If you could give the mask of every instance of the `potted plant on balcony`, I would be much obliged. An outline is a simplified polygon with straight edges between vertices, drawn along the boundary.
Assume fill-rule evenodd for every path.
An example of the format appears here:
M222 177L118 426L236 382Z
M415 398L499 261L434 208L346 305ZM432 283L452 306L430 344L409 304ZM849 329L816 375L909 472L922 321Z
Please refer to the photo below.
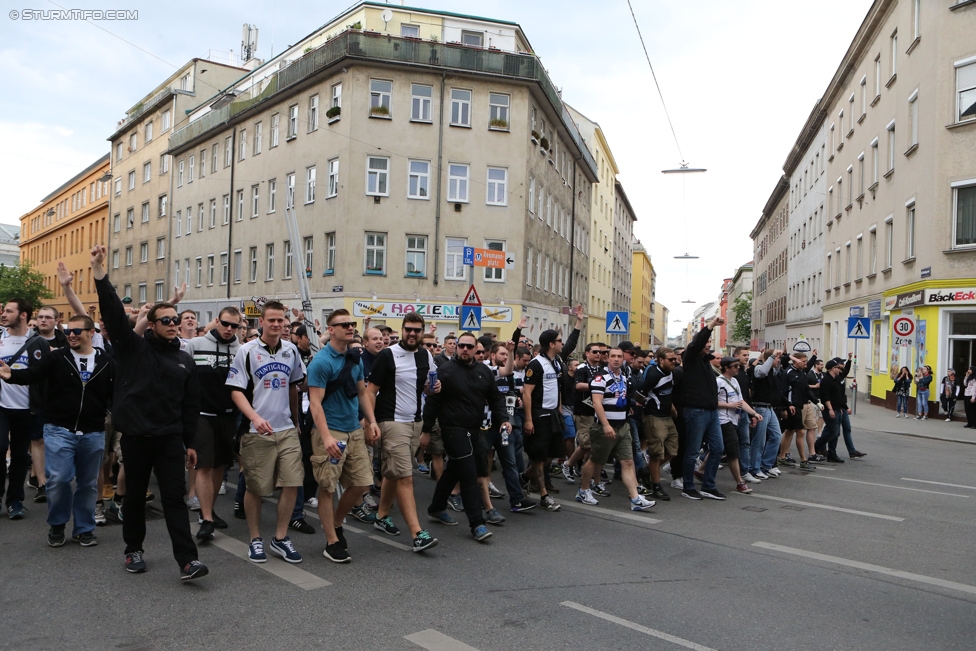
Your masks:
M390 114L389 108L383 105L379 105L375 106L372 106L370 110L370 116L379 116L388 117Z
M549 141L545 136L541 136L540 143L541 153L546 154L549 149Z
M533 145L538 145L539 141L540 135L538 131L532 130L531 133L531 141Z
M337 120L341 113L341 106L333 106L326 111L326 115L327 119L331 122Z
M494 129L503 130L508 130L509 124L507 120L500 118L495 118L490 120L490 127Z

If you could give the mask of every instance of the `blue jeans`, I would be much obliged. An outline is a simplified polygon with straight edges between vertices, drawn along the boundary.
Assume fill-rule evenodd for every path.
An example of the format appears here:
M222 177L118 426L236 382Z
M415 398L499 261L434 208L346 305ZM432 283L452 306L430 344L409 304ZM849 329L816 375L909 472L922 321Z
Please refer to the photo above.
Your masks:
M639 424L636 418L632 417L628 417L627 421L631 432L633 445L633 456L635 464L635 469L638 473L646 467L645 461L640 449L639 428Z
M751 455L750 438L750 418L748 414L743 411L740 416L737 426L737 431L739 447L739 461L741 473L745 473L750 466Z
M755 474L761 470L765 471L774 467L778 453L782 435L777 416L772 408L766 407L761 407L754 409L763 418L750 433L750 473Z
M930 390L917 390L917 416L927 416L928 412L928 403L930 392Z
M685 407L683 413L687 431L688 442L683 469L683 486L685 490L692 490L696 487L694 473L696 460L703 442L708 444L708 456L703 470L702 489L712 490L716 489L715 480L724 449L723 438L720 427L717 409L708 409Z
M95 527L95 504L98 497L97 479L104 451L105 431L86 433L79 435L64 428L46 423L43 427L45 452L45 473L47 477L48 524L52 526L64 526L73 514L73 535L93 531ZM72 479L77 483L72 495Z
M836 455L837 442L841 431L843 431L844 439L849 454L856 452L851 435L851 426L849 416L846 409L835 410L834 418L829 417L829 412L825 412L825 428L824 432L818 440L816 447L823 451L827 452L827 456Z
M514 506L523 500L525 496L523 492L519 478L519 472L516 465L515 450L510 433L508 445L502 445L501 432L497 429L492 429L483 433L487 448L494 448L502 469L502 473L508 492L510 504Z
M510 445L513 449L516 467L519 474L524 474L525 470L523 430L524 417L518 409L515 414L509 419L513 429L510 438Z
M896 397L896 413L902 413L907 415L908 403L908 395L904 395L898 394Z

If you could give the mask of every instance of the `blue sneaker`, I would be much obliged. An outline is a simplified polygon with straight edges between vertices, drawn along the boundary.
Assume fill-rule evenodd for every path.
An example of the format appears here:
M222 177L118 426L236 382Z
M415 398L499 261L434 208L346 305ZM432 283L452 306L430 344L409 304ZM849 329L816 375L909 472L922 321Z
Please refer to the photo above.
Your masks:
M425 464L418 464L418 471L422 474L429 475L430 473L430 467Z
M26 510L24 507L22 502L17 501L11 503L8 507L8 516L10 520L19 520L25 517Z
M492 536L492 534L485 525L479 525L472 530L472 534L475 540L479 542L483 542L484 541Z
M452 510L458 512L462 512L464 509L462 499L460 495L451 495L448 499L448 504Z
M270 545L271 550L287 562L295 564L302 562L302 557L296 549L288 536L286 536L282 539L272 538Z
M428 512L428 517L432 520L448 526L455 526L459 523L450 514L445 511L434 513Z
M258 563L265 563L267 560L267 556L264 550L263 538L258 537L251 540L249 547L248 557L251 562Z

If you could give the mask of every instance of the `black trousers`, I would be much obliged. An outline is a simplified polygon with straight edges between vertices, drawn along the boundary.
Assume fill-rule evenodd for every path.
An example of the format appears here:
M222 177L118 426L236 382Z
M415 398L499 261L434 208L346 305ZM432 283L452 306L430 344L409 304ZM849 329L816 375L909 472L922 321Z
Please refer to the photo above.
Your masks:
M971 428L976 428L976 403L973 403L971 397L964 397L965 412L967 419L967 425Z
M485 524L481 489L478 479L477 456L486 464L486 454L475 438L481 433L477 431L470 432L466 429L441 426L442 439L448 459L443 474L438 478L432 501L428 509L428 513L438 513L446 510L448 498L456 483L460 483L460 491L465 512L472 530L478 526Z
M12 409L0 408L0 453L6 452L9 444L10 452L10 462L9 473L5 462L0 458L0 499L4 496L4 489L9 476L9 486L6 492L6 506L10 506L14 502L23 502L25 498L25 491L24 486L30 466L30 458L29 454L32 417L28 409ZM43 478L38 477L39 483L43 483Z
M688 440L687 431L682 413L684 409L677 409L678 417L673 419L678 433L678 447L677 454L670 460L671 474L673 478L683 478L683 466Z
M143 545L146 536L145 499L151 473L155 472L167 528L172 544L174 557L181 567L191 561L198 559L197 549L191 534L188 511L184 496L186 490L185 475L185 448L180 435L156 436L136 436L124 434L120 439L126 476L126 492L123 502L123 538L126 544L125 554L144 550Z

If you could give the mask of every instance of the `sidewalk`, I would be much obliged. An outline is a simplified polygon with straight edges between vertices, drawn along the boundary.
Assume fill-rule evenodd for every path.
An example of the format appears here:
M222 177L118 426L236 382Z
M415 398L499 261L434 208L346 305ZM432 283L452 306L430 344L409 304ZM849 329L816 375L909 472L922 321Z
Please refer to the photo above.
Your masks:
M870 404L864 394L858 394L856 415L851 415L851 424L853 428L886 433L956 442L961 443L976 444L976 430L964 428L965 420L957 420L962 411L962 405L958 402L956 412L957 419L946 423L944 413L931 416L925 421L918 421L914 419L915 400L910 400L910 410L908 419L895 417L895 411Z

